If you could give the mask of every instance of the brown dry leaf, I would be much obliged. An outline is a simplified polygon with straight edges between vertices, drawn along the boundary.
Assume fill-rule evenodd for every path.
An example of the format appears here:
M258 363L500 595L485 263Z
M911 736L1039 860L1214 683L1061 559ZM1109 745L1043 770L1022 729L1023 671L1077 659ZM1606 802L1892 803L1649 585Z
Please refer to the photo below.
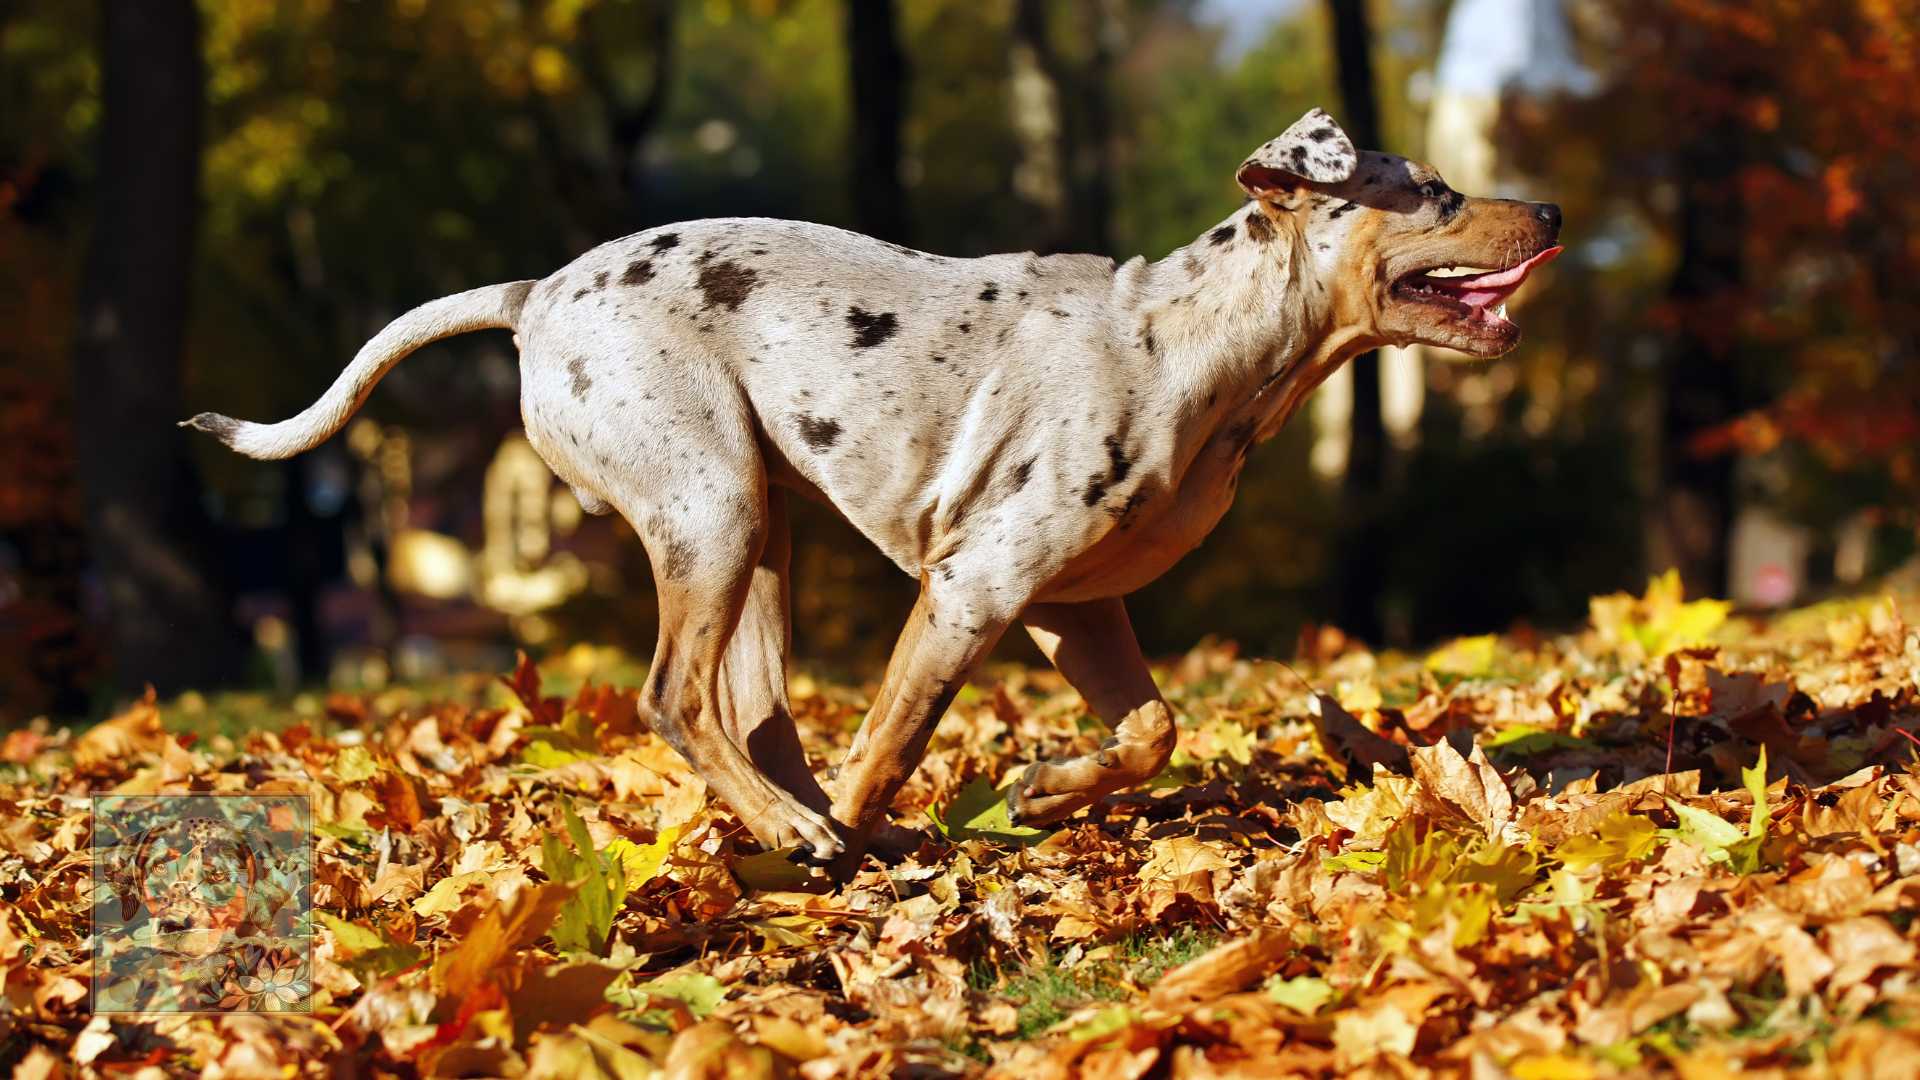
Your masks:
M453 951L443 957L434 965L435 983L448 1000L458 1003L467 999L482 985L499 975L501 962L545 933L576 888L574 884L550 882L522 888L506 901L490 904Z
M739 1038L728 1025L717 1021L705 1021L677 1034L668 1054L660 1080L770 1080L777 1075L777 1060L769 1049L748 1044Z
M1309 704L1315 730L1327 752L1346 764L1348 768L1362 775L1369 774L1376 765L1397 773L1406 774L1409 768L1407 748L1381 736L1366 727L1344 709L1338 701L1326 694L1315 694Z
M1830 988L1837 994L1868 978L1879 968L1911 969L1916 957L1916 944L1900 934L1883 917L1863 916L1839 921L1826 926L1822 932L1824 951L1836 965L1829 979Z
M1463 758L1448 742L1443 741L1430 746L1414 748L1411 752L1412 772L1426 793L1458 812L1490 838L1498 838L1514 820L1514 802L1505 781L1487 760L1477 742L1472 748L1471 756Z
M1221 997L1241 990L1278 968L1294 947L1291 935L1277 930L1262 930L1217 947L1205 954L1165 973L1153 987L1149 998L1152 1003L1164 1007L1188 1005Z
M1499 668L1441 691L1417 657L1371 654L1350 642L1316 655L1303 676L1377 712L1388 739L1278 666L1209 643L1154 675L1181 714L1184 757L1151 788L1116 794L1029 848L935 841L865 866L845 888L743 895L731 869L768 861L738 820L629 709L632 692L590 685L562 710L529 662L509 680L523 705L481 707L483 676L444 696L405 687L328 701L337 737L302 723L234 738L166 734L210 709L143 702L87 740L59 731L12 743L15 771L0 777L0 977L20 1069L92 1054L94 1071L420 1075L432 1070L585 1079L683 1074L867 1078L902 1075L1258 1077L1285 1075L1600 1076L1663 1068L1688 1076L1777 1074L1818 1046L1834 1069L1888 1069L1917 1047L1902 1019L1920 1012L1920 783L1903 730L1920 730L1920 635L1879 615L1839 651L1816 619L1789 633L1790 616L1721 635L1722 645L1642 662L1590 632L1501 639ZM205 791L311 791L315 818L314 903L394 947L393 962L345 970L329 935L316 947L312 1017L89 1024L91 791ZM1056 673L1006 665L976 678L897 802L892 825L909 828L974 780L1091 745L1083 701ZM609 956L560 955L539 939L566 892L544 883L542 840L575 798L594 849L618 856L634 887L613 910ZM810 754L840 757L874 690L795 676L794 712ZM1744 840L1757 742L1777 764L1760 838L1739 871L1676 831L1675 802L1714 817ZM565 724L562 768L530 769L515 754L535 718ZM553 663L575 680L619 659L573 648ZM1409 752L1396 740L1418 726L1451 739ZM1665 776L1667 727L1677 713L1674 774Z
M1652 983L1643 983L1623 994L1617 995L1582 1018L1575 1030L1581 1041L1601 1046L1618 1044L1671 1016L1683 1012L1699 1000L1705 991L1700 985L1687 983L1660 986Z
M1216 887L1224 887L1226 874L1231 865L1213 846L1185 835L1177 836L1154 842L1152 858L1140 869L1139 876L1145 894L1148 917L1154 919L1183 901L1204 907L1212 905Z
M83 771L95 771L115 765L123 765L139 754L160 753L174 741L164 731L154 689L149 685L144 696L121 713L90 728L74 741L72 751L75 767Z

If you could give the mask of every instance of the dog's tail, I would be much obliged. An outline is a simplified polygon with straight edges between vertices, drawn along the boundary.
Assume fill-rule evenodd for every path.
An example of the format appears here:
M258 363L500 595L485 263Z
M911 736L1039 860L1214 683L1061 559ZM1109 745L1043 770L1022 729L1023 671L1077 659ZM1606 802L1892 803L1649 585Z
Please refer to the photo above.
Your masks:
M214 413L202 413L180 424L210 433L232 449L259 460L275 460L290 457L318 445L339 431L359 408L378 381L401 359L431 342L480 329L514 329L533 281L519 281L474 289L425 303L394 320L359 350L358 354L321 398L293 418L274 424L257 424Z

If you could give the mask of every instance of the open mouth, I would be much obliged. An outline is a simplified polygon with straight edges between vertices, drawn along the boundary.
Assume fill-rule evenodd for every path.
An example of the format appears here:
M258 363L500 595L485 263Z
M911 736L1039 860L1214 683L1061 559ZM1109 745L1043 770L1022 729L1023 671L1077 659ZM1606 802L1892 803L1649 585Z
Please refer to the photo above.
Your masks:
M1444 307L1475 331L1509 332L1516 327L1505 315L1505 303L1508 297L1522 285L1533 270L1557 257L1565 248L1556 244L1541 251L1522 262L1504 269L1455 275L1449 272L1457 267L1432 267L1406 274L1395 283L1394 292L1402 298Z

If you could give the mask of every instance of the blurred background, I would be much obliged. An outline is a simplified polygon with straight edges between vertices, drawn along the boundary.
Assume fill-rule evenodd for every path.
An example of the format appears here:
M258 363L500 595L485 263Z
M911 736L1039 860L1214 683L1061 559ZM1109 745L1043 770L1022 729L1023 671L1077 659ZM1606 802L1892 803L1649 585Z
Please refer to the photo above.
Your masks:
M1920 0L193 0L73 0L0 5L0 721L96 714L137 689L374 687L590 641L649 650L655 610L645 554L618 518L585 519L518 434L516 357L504 332L435 345L394 370L343 437L290 463L256 464L173 425L202 408L268 421L304 408L384 322L423 300L489 282L543 276L601 240L671 220L750 213L834 223L952 256L1027 249L1162 256L1233 210L1237 162L1313 104L1329 108L1359 142L1432 161L1461 191L1553 199L1566 209L1568 253L1519 300L1523 347L1493 363L1394 349L1356 362L1252 460L1235 508L1204 547L1132 603L1149 652L1181 651L1208 634L1282 657L1328 624L1380 646L1413 645L1458 632L1577 622L1588 599L1676 565L1689 588L1763 610L1864 583L1912 559L1920 498L1920 71ZM821 508L801 511L795 562L796 654L825 671L877 675L915 586Z

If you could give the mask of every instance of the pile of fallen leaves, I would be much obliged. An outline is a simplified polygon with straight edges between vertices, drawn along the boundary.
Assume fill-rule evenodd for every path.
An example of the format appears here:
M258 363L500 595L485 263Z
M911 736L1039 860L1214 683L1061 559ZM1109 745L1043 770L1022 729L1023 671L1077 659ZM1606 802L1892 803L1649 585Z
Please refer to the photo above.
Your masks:
M583 647L504 678L255 708L244 735L189 734L206 702L146 703L79 735L39 727L7 737L0 795L0 982L6 996L4 1063L24 1075L421 1075L543 1077L1192 1076L1449 1073L1542 1080L1669 1070L1696 1078L1757 1071L1905 1075L1920 1058L1920 770L1920 638L1893 597L1830 604L1759 624L1659 580L1643 595L1596 599L1591 625L1573 636L1463 638L1425 657L1370 654L1329 631L1308 636L1292 666L1208 643L1156 673L1183 723L1175 761L1150 788L1114 797L1054 832L1010 827L996 789L1032 759L1090 750L1105 734L1056 674L994 668L966 687L894 810L897 824L925 832L917 852L823 892L777 853L764 853L645 723L618 657ZM90 1016L89 793L308 792L315 813L312 1011L277 1015ZM794 709L819 766L843 751L870 692L795 677Z

